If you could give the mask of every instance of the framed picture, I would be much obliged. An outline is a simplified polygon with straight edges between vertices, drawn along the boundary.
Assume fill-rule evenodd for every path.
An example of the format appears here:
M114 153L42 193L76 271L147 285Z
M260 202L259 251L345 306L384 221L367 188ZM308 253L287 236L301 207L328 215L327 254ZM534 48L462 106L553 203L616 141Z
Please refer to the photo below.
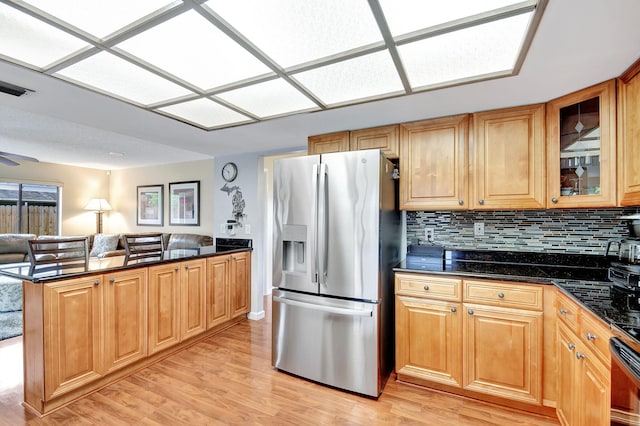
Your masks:
M199 191L200 181L191 181L187 182L181 182L169 183L170 203L170 225L185 225L198 226L200 213L199 203L200 189Z
M163 199L164 185L149 185L145 186L137 186L137 225L163 226Z

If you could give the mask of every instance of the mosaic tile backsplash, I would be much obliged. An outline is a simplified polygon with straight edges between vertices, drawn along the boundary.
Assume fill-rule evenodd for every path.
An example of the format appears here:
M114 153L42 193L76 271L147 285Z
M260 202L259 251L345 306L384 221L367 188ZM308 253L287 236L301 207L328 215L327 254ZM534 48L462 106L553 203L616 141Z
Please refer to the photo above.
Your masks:
M435 231L434 242L450 248L569 253L598 254L604 255L609 240L626 237L628 233L626 222L618 217L640 212L640 208L631 208L523 210L505 211L436 211L432 212L418 211L407 212L407 244L425 244L424 231L425 227L432 227ZM484 235L475 237L473 227L476 222L484 222Z

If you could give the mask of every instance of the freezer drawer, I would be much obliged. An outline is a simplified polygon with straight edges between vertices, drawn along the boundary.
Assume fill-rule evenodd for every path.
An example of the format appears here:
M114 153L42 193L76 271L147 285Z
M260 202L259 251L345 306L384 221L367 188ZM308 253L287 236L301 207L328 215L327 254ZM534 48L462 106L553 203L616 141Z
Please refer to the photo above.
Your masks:
M388 376L383 377L379 365L380 356L379 319L380 304L347 301L319 296L301 294L274 290L273 303L272 364L279 369L318 382L346 390L378 398Z

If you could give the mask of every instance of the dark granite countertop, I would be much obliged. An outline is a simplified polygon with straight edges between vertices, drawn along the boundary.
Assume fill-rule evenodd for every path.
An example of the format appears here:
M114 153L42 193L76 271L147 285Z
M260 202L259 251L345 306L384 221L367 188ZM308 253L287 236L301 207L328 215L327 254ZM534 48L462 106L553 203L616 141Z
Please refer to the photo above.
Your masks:
M80 269L63 269L44 272L32 271L30 263L25 263L6 265L0 269L0 274L27 281L39 283L99 274L154 265L208 257L252 250L251 248L244 248L232 250L218 250L213 246L204 246L199 248L167 250L162 258L151 258L134 261L125 264L125 256L119 256L100 258L90 258L88 270Z
M640 344L636 336L630 334L620 326L629 324L629 311L612 302L617 288L606 278L610 261L603 256L575 254L557 254L471 250L459 250L443 248L442 257L437 257L437 252L427 249L425 255L418 250L408 253L407 258L395 267L393 271L431 274L525 282L554 285L611 326L616 326ZM640 320L636 326L640 327Z

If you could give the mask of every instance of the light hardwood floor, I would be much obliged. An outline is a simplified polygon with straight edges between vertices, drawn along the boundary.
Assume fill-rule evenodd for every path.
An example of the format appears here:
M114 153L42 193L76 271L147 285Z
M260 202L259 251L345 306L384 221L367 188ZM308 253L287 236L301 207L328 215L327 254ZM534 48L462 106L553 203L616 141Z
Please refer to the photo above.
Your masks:
M439 425L558 425L557 421L447 394L390 381L379 399L375 400L332 389L274 370L270 363L270 315L267 311L267 319L259 321L245 321L61 409L40 419L19 405L22 399L21 358L21 337L0 342L0 425L196 425L241 424L276 425L397 425L403 424ZM265 306L270 306L270 300L265 300Z

